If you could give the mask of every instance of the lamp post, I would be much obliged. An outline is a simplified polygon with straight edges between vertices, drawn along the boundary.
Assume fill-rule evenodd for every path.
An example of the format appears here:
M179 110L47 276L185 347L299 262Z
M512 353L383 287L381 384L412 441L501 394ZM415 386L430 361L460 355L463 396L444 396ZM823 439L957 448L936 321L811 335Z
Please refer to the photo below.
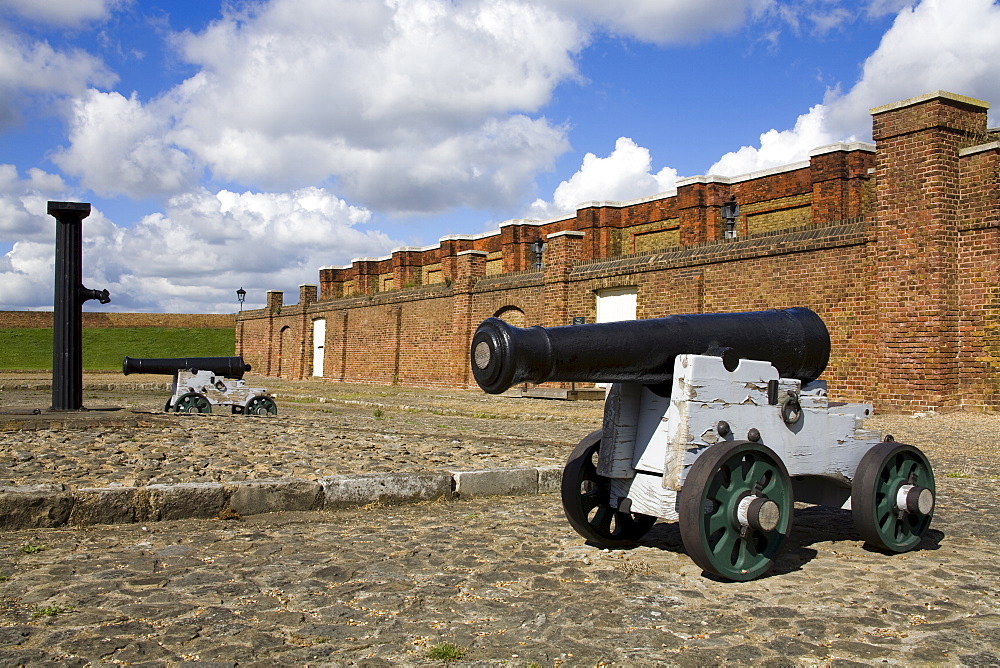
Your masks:
M242 310L246 295L246 291L241 286L236 292L237 296L240 306L240 313Z
M539 270L543 268L543 255L545 248L545 242L539 238L531 244L531 249L534 255L534 269Z
M721 213L725 226L724 239L734 240L737 238L736 227L736 220L740 213L740 209L734 197L730 197L722 206Z

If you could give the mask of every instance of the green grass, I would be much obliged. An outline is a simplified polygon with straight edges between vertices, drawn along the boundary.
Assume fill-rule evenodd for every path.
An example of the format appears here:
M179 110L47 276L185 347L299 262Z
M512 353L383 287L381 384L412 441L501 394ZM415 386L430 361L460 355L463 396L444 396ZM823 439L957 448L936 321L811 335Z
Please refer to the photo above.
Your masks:
M464 656L465 650L461 647L448 642L444 642L429 648L427 652L427 657L431 659L447 662L458 660Z
M48 605L50 606L38 607L33 611L32 616L33 618L46 617L52 617L64 612L68 612L74 610L73 606Z
M199 357L230 356L234 355L234 333L233 329L167 328L84 328L82 332L83 352L83 369L91 371L120 371L123 357ZM0 370L52 370L53 329L26 329L0 329Z

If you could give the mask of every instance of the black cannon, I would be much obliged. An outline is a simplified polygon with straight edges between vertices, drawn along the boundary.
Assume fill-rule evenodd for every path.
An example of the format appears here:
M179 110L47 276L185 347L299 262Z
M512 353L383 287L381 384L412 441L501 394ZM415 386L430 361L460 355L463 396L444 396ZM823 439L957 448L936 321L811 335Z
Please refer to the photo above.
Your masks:
M570 455L563 472L561 490L563 508L571 526L592 544L607 548L629 546L639 541L659 518L678 522L685 550L704 571L729 580L748 581L768 571L791 529L795 501L851 510L860 537L882 551L901 552L917 548L932 518L936 491L931 465L919 449L862 429L873 408L870 404L830 404L822 375L830 355L830 336L821 318L806 307L746 313L678 315L655 319L569 326L517 328L492 317L480 324L471 341L471 367L478 384L487 392L500 393L521 382L610 382L602 428L583 438Z
M782 376L808 382L819 377L827 365L830 352L830 338L823 321L807 307L791 309L741 313L678 315L654 319L553 327L516 328L497 318L489 318L480 325L472 340L472 371L479 385L488 393L501 393L521 382L632 382L647 385L663 385L672 378L676 356L683 354L703 354L719 356L731 371L741 359L769 361Z
M242 377L252 368L239 356L229 357L143 358L123 358L122 374L139 373L173 375L172 393L163 410L190 413L211 413L213 405L231 406L231 412L249 415L276 414L277 408L273 399L265 388L247 388Z

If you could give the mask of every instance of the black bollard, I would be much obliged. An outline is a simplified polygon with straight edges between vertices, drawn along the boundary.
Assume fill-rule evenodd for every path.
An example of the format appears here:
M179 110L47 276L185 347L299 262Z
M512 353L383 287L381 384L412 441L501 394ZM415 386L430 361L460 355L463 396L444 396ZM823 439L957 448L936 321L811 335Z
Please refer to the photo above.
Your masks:
M82 220L91 214L91 205L87 203L48 201L46 212L56 218L55 276L54 299L52 404L51 411L82 410L82 303L94 298L103 304L110 302L109 291L87 289L82 284Z

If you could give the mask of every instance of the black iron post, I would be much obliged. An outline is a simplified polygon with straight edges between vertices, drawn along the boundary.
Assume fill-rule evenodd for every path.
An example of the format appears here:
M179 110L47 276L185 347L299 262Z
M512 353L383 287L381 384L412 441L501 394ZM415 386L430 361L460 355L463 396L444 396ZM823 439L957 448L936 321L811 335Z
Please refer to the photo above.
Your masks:
M53 354L52 411L79 410L83 408L82 400L82 303L94 298L104 304L110 302L109 291L87 289L82 284L82 220L91 213L91 205L87 203L48 201L47 213L56 218Z

